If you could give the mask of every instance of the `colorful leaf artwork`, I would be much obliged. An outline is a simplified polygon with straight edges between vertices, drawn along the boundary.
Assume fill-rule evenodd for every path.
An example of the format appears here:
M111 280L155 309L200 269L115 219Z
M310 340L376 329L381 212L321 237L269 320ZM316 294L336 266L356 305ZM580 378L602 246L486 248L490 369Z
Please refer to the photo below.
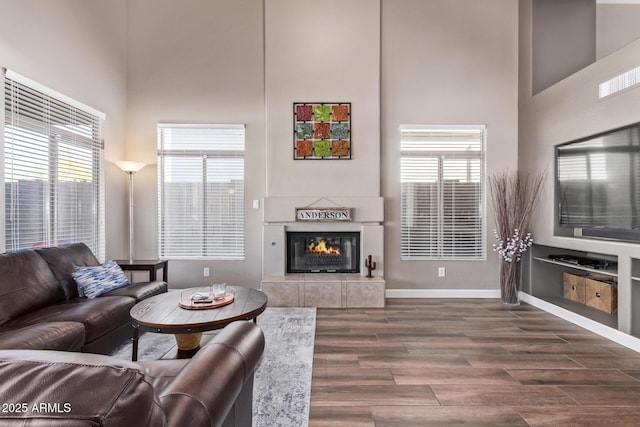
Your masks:
M349 106L345 105L335 105L333 106L332 107L332 121L345 121L349 120Z
M314 120L317 122L326 122L330 121L330 106L321 104L322 105L315 105L314 108Z
M314 155L318 157L327 157L331 155L331 145L330 141L326 140L318 140L320 141L315 141L314 146Z
M297 105L296 108L296 120L299 121L311 121L313 118L313 106L311 105Z
M309 139L313 138L313 124L311 123L298 123L296 126L296 137L299 139Z
M351 159L351 103L316 103L302 102L293 104L294 128L293 154L294 160L316 160Z
M336 139L340 140L343 139L347 138L348 132L348 128L346 123L332 123L331 126L331 138L335 140Z
M334 156L345 156L349 155L349 145L348 141L333 141L332 146L331 155Z
M296 156L299 157L305 157L312 156L313 154L313 142L310 140L298 140L296 143Z
M314 123L314 139L326 139L331 138L331 124L329 123Z

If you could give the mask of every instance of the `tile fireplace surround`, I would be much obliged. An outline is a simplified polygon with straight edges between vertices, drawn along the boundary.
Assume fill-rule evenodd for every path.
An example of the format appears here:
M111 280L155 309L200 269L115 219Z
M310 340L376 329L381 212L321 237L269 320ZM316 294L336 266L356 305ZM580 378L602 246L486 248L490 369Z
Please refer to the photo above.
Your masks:
M300 197L266 197L264 201L263 246L263 270L261 288L269 298L269 306L303 307L307 306L333 308L362 307L384 307L385 284L383 250L384 246L383 221L383 197L363 197L359 198L339 197L310 198ZM360 232L360 273L302 273L286 274L286 235L287 231L306 232L350 231ZM347 222L315 221L296 221L295 209L303 207L329 208L342 207L351 208L352 220ZM371 254L378 267L373 272L373 278L366 278L367 271L363 261Z

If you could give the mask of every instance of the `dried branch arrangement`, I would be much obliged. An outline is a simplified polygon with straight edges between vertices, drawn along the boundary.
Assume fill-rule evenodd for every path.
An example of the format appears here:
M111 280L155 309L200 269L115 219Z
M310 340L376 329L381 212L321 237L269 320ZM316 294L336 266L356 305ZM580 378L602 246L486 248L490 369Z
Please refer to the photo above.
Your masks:
M504 302L512 303L517 300L517 294L519 290L519 276L521 255L529 248L533 242L532 236L528 231L529 224L544 184L545 172L540 173L533 178L528 174L516 172L501 171L489 178L489 183L493 210L497 227L493 232L498 242L494 247L504 261L501 266L501 293ZM512 289L514 284L516 289Z

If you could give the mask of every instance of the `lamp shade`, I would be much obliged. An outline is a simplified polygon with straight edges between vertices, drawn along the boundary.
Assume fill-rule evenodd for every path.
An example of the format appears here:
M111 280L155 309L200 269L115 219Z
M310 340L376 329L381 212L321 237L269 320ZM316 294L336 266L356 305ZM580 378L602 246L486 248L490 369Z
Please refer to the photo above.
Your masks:
M141 162L131 161L116 161L115 164L122 170L128 173L133 173L137 172L143 168L146 164Z

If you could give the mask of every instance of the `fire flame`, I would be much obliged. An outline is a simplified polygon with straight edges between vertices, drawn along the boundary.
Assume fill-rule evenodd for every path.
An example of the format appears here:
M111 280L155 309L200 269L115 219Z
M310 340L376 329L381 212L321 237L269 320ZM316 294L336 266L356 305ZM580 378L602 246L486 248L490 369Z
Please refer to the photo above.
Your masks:
M340 248L336 246L328 245L325 239L320 239L318 244L312 241L308 246L308 252L316 254L331 254L340 255Z

